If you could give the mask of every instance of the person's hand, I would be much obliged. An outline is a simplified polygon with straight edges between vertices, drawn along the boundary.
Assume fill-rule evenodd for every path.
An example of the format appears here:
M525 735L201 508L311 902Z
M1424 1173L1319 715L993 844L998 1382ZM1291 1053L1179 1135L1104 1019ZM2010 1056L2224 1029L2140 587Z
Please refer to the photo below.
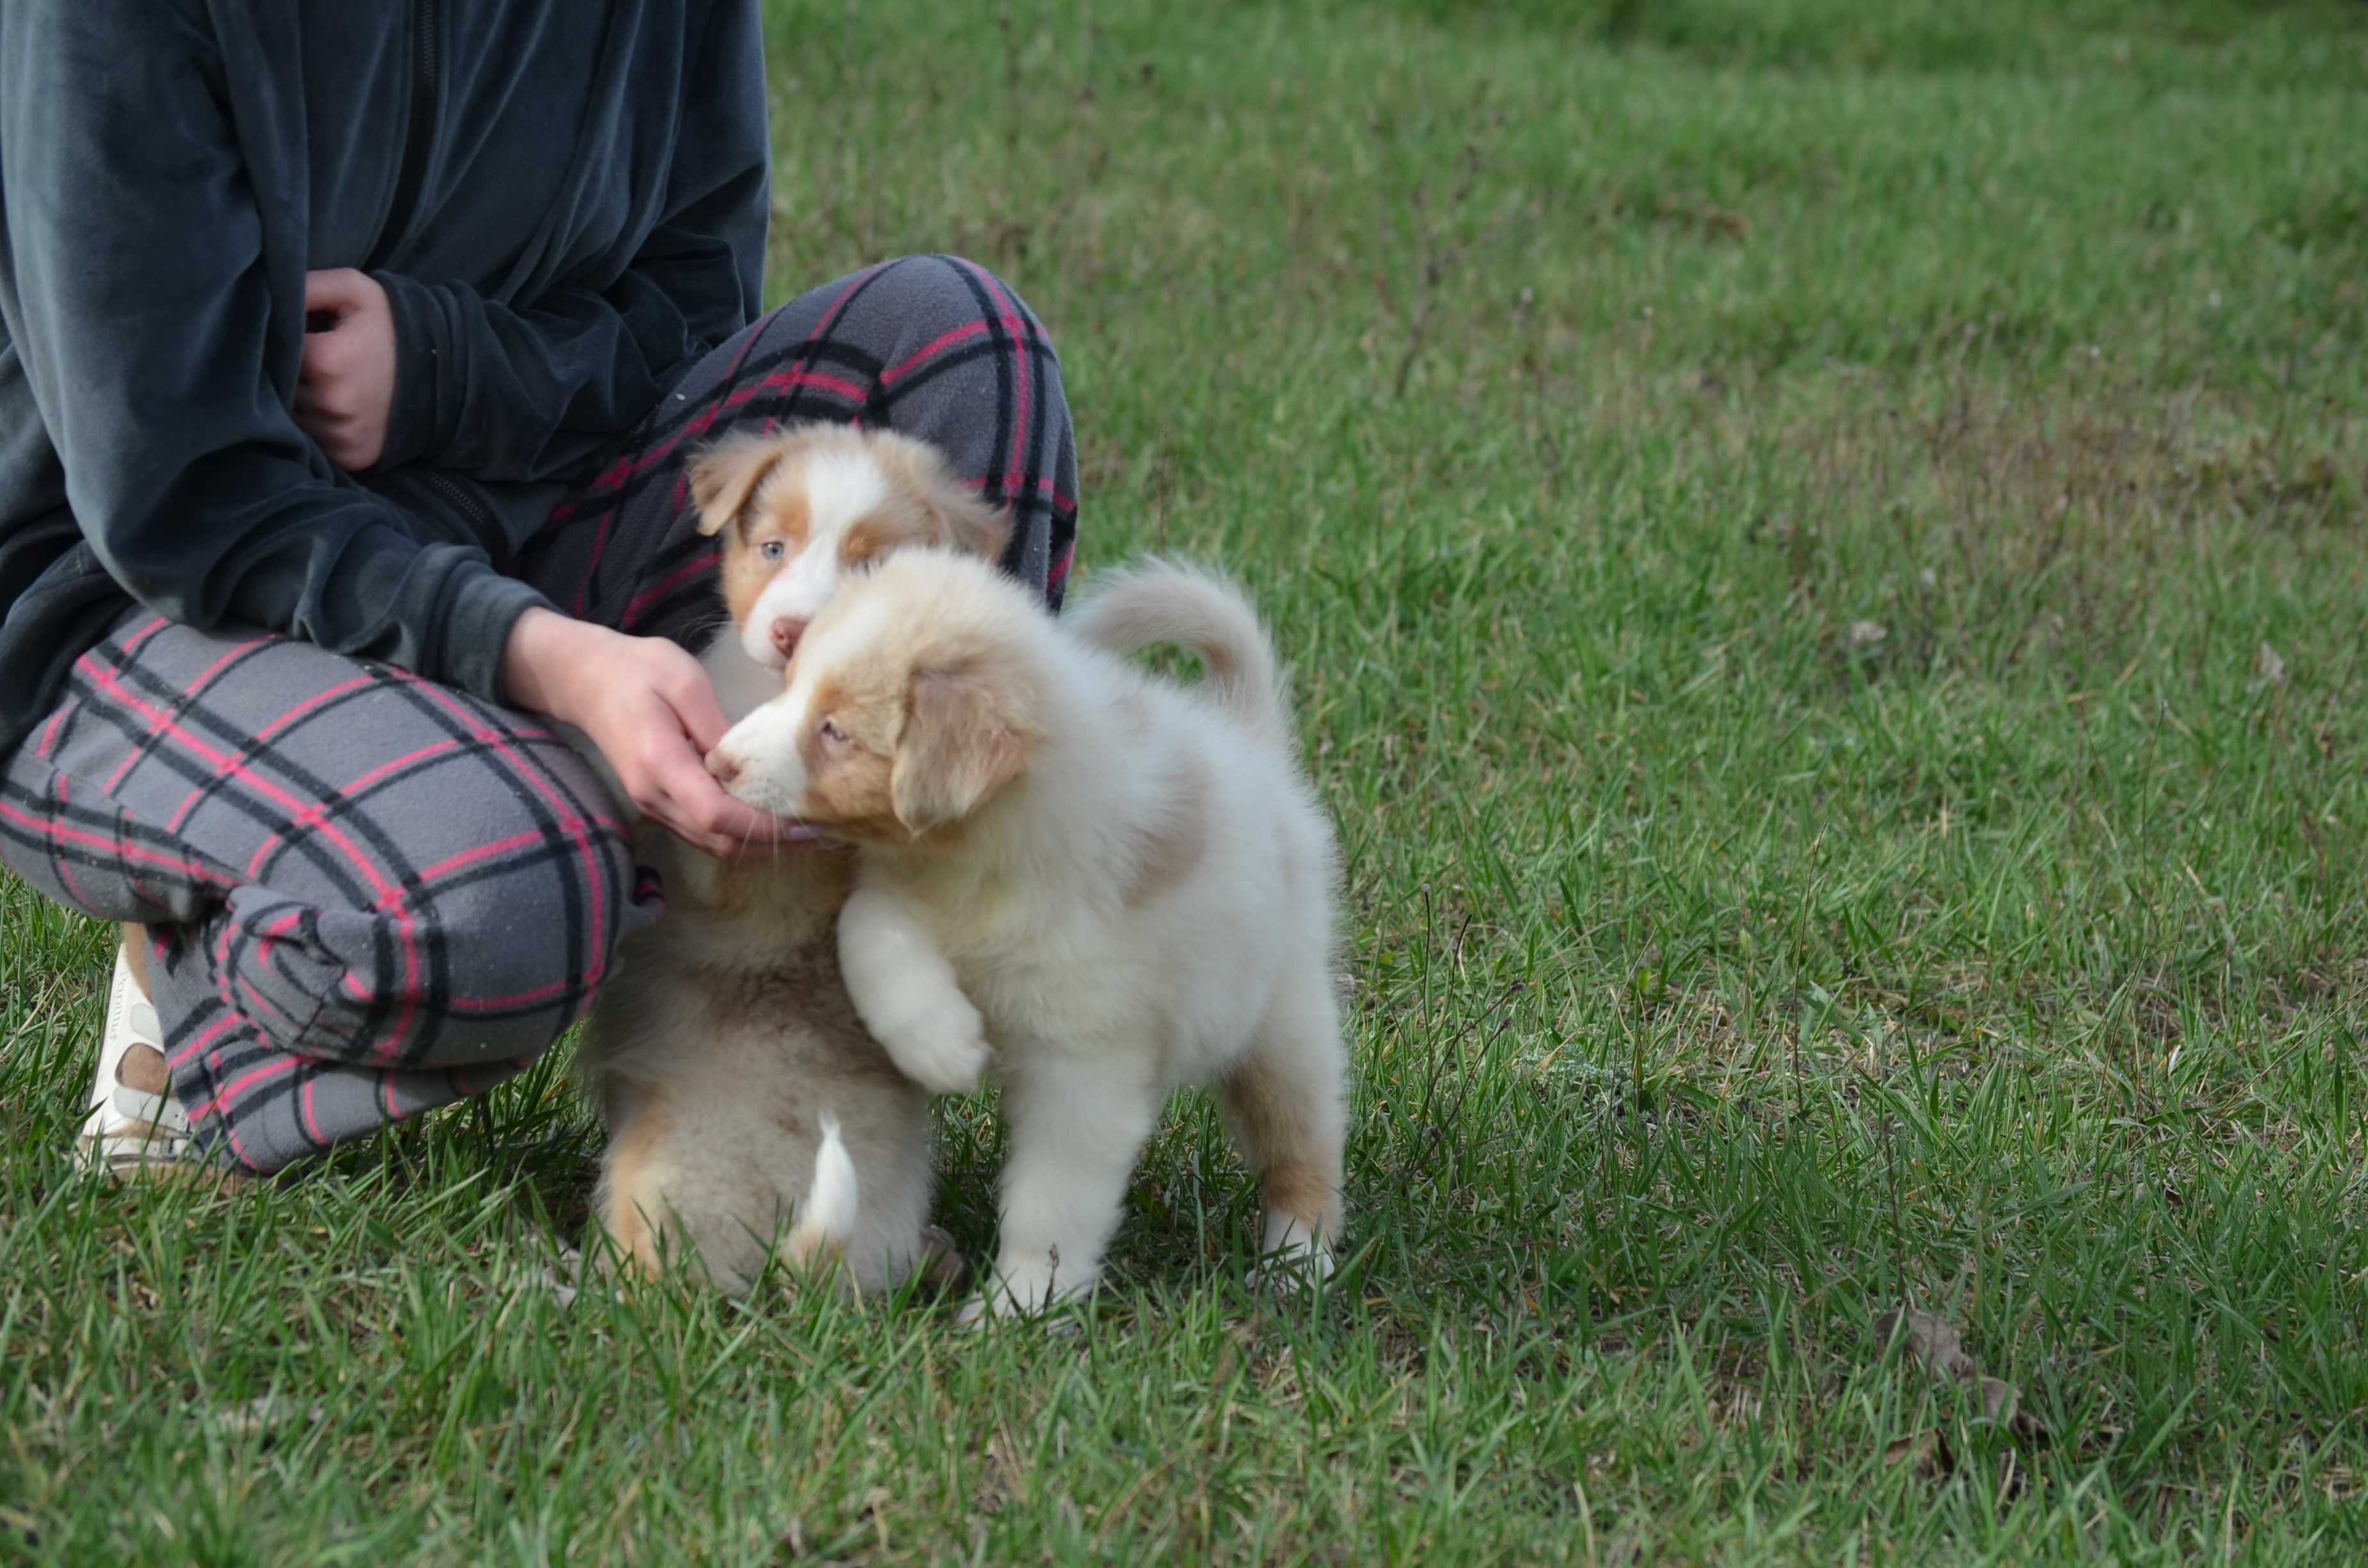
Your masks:
M396 346L392 312L384 289L367 274L351 268L306 273L304 307L308 323L293 418L339 469L355 473L372 467L383 453L396 376Z
M692 656L668 640L628 636L538 607L519 617L505 648L501 676L510 701L574 725L591 738L639 810L700 849L719 856L823 842L816 830L757 810L727 795L704 767L703 757L728 729L705 671Z

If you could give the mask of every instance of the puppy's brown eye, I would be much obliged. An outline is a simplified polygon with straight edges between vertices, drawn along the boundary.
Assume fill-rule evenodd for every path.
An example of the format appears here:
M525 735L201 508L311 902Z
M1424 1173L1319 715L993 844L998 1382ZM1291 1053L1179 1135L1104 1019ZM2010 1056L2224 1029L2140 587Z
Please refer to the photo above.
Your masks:
M835 744L843 744L848 740L847 733L833 721L825 719L820 722L818 733L825 741Z

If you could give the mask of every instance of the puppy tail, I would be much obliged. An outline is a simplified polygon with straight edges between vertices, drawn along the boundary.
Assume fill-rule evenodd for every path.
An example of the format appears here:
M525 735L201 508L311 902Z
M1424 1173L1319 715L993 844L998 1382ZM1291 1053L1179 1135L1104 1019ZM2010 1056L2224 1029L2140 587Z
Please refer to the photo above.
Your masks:
M1213 696L1237 721L1281 747L1294 745L1292 720L1270 638L1247 597L1235 584L1214 572L1174 562L1156 561L1115 574L1076 614L1071 623L1084 640L1112 653L1124 654L1153 645L1176 643L1201 658Z
M837 1118L825 1110L819 1119L820 1139L812 1185L783 1247L790 1261L803 1271L827 1260L843 1260L847 1247L854 1239L858 1211L858 1186L855 1166L843 1141Z

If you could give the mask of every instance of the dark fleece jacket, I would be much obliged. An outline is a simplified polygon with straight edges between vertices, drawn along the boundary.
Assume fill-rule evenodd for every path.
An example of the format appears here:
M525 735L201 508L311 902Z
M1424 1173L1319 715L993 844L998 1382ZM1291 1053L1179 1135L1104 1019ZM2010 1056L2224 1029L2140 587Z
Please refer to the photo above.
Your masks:
M757 314L768 202L765 88L757 0L6 0L0 9L0 758L55 701L73 663L134 602L189 625L253 624L497 698L501 647L535 593L499 572L604 442L652 408L673 375ZM342 266L368 269L389 291L397 329L398 373L385 455L370 473L343 475L290 418L304 332L304 272Z

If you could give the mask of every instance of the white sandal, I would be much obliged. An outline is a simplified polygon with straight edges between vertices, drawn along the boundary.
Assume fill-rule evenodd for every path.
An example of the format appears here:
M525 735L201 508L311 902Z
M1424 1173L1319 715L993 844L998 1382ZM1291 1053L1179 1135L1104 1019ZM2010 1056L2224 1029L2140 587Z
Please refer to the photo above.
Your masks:
M155 1173L170 1168L185 1168L193 1145L187 1115L169 1091L156 1092L124 1082L120 1074L135 1050L152 1053L154 1062L133 1058L139 1077L162 1077L164 1040L159 1015L132 971L124 949L119 944L109 989L98 1062L88 1110L77 1139L77 1162L95 1174L122 1176Z

